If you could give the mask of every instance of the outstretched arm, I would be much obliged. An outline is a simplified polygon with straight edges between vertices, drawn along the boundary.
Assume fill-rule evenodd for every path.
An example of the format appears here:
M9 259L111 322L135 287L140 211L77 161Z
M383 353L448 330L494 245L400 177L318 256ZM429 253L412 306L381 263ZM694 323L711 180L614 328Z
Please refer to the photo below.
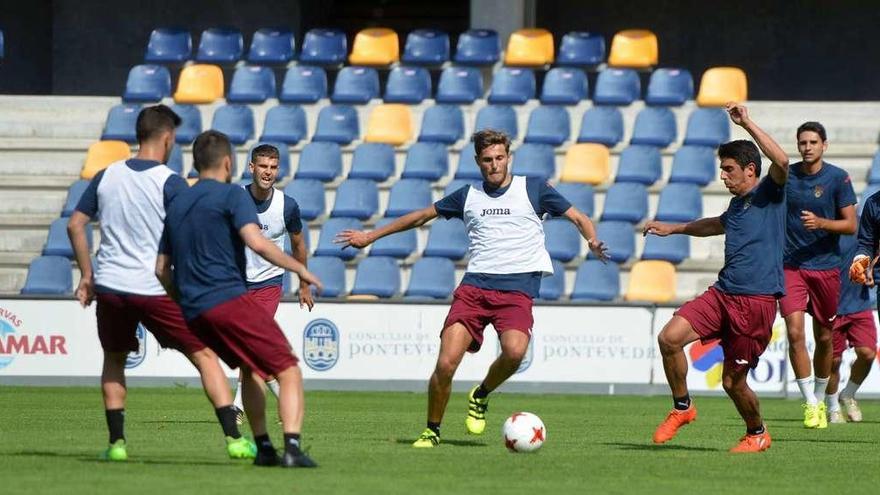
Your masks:
M418 227L432 220L438 216L436 207L432 205L423 209L412 212L400 217L386 225L377 229L370 231L364 231L346 230L339 232L334 240L334 243L343 244L343 248L347 247L364 248L379 239L388 235Z
M323 287L320 281L317 277L307 270L304 264L298 261L285 253L276 245L264 237L255 223L248 223L239 228L239 233L242 239L247 246L267 261L286 270L293 272L299 277L300 281L316 286L319 293L322 291Z
M655 221L648 222L645 227L644 231L644 235L651 234L663 237L673 234L680 234L698 237L706 237L724 234L725 230L720 217L710 217L700 219L687 223L681 223L673 224Z
M726 108L732 121L747 131L754 140L764 155L768 157L772 162L769 168L768 173L774 182L779 185L784 185L787 181L789 161L787 156L778 144L762 129L750 119L747 108L743 105L732 102L728 102Z
M604 262L609 259L607 252L608 248L603 242L598 239L594 225L590 218L585 214L576 208L572 206L562 215L576 225L583 238L587 240L589 248L597 258Z

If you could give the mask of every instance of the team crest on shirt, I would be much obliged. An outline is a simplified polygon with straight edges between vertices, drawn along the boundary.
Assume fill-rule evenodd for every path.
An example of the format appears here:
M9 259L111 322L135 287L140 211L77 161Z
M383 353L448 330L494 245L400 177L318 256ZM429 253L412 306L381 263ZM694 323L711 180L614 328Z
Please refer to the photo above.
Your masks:
M746 198L743 204L743 211L745 211L751 206L752 198L750 195L748 198Z
M321 318L312 321L307 324L303 332L303 358L307 365L315 371L326 371L332 368L339 361L340 337L338 328L329 320Z
M822 186L818 185L814 187L814 191L813 191L815 199L816 198L820 198L824 192L824 188Z
M146 335L146 329L142 323L138 323L135 334L138 344L138 349L129 353L126 358L125 367L127 369L133 369L143 363L146 357L147 346Z

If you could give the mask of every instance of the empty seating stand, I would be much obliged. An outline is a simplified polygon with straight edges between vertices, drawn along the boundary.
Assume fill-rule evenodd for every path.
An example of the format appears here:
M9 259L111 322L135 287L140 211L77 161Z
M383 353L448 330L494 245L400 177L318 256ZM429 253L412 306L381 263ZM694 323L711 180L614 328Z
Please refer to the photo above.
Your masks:
M560 180L567 183L579 183L597 185L606 181L610 174L610 151L605 145L593 143L579 143L569 147L566 153Z
M142 108L139 104L129 104L123 103L112 107L109 111L101 137L103 141L114 140L123 141L129 143L136 143L136 120Z
M609 106L597 106L589 109L583 114L580 129L577 140L580 143L598 143L609 147L613 147L623 139L624 127L623 116L618 108Z
M598 260L587 260L578 267L573 290L571 294L571 301L612 301L618 298L620 294L619 268L617 264L611 263L604 263Z
M454 57L454 62L459 64L472 65L489 66L494 64L499 60L501 51L500 39L496 31L489 29L472 29L461 33L458 39L456 51Z
M715 149L711 146L686 145L679 148L674 155L670 177L670 183L693 183L702 187L707 185L714 180L716 174L715 155Z
M337 142L331 142L314 141L305 145L300 154L298 166L294 179L312 179L324 182L329 182L334 180L341 175L342 169L342 156L340 146Z
M20 293L24 295L63 295L72 293L72 273L70 260L63 256L40 256L30 263L25 283Z
M588 81L586 75L580 69L565 67L556 67L547 72L542 87L540 98L542 104L575 105L588 98Z
M241 59L243 48L243 38L241 32L234 28L228 28L219 27L206 29L202 32L196 57L197 62L207 63L232 64Z
M568 66L595 66L600 64L604 61L605 55L605 38L600 34L581 31L573 31L564 35L560 43L558 55L555 62L559 65Z
M667 107L646 107L638 113L635 123L631 140L631 144L642 145L649 145L664 148L676 141L677 137L677 127L675 115Z
M483 82L482 77L478 69L469 67L447 67L442 71L438 85L437 93L435 98L438 103L469 104L482 97L483 91Z
M145 56L145 61L151 63L183 63L191 58L192 46L192 39L190 33L186 30L174 28L157 28L152 31L147 46Z
M641 90L640 81L637 73L632 69L610 68L600 72L597 81L593 100L596 105L611 105L626 106L639 99Z
M335 256L316 256L308 258L308 269L322 281L324 288L321 294L322 297L334 298L344 295L346 291L345 272L345 266L343 260Z
M385 236L375 241L371 246L369 256L387 256L399 259L407 258L415 252L417 248L417 233L415 229L411 229ZM395 220L394 218L383 218L376 223L376 229L380 228Z
M157 102L171 95L171 79L169 71L166 67L158 65L137 65L130 70L123 95L123 101L128 102Z
M345 145L350 143L360 137L360 131L358 117L356 110L352 107L347 105L338 105L334 104L322 108L319 114L313 141L329 141Z
M300 107L296 105L279 105L269 109L266 115L260 140L265 141L271 141L294 145L307 137L308 133L306 117L304 110Z
M545 29L537 28L527 28L515 31L510 35L505 53L505 64L512 66L528 66L539 67L554 63L554 41L551 33Z
M337 189L335 203L330 217L336 217L355 218L361 220L366 220L376 214L378 209L379 196L377 187L374 181L366 179L347 179L341 183Z
M255 128L253 112L249 106L237 104L230 104L218 107L214 114L211 128L227 135L231 143L238 145L244 144L245 142L254 138L254 132Z
M289 182L284 189L284 193L296 200L299 206L302 219L307 221L311 221L323 215L326 210L326 203L324 191L324 186L321 181L313 179L298 179Z
M660 303L666 303L672 301L675 297L676 276L674 266L667 261L653 260L635 262L631 270L628 287L625 296L626 301L638 301Z
M557 300L561 298L565 292L565 271L564 267L560 261L552 259L553 272L552 276L542 277L539 292L539 298L543 300Z
M445 299L450 297L455 287L455 273L454 264L450 259L435 257L422 257L413 265L408 288L404 295L408 298L420 298Z
M217 65L201 64L195 64L183 68L178 79L177 89L173 96L176 103L191 104L208 104L224 97L224 82L222 70Z
M412 114L408 106L401 104L380 104L373 108L368 121L364 141L383 143L399 146L413 139L413 129Z
M730 129L729 118L725 110L721 108L698 108L691 113L688 119L686 132L684 140L684 145L698 145L716 148L721 144L730 140Z
M322 29L318 28L309 30L304 37L300 59L300 63L317 65L322 66L334 66L344 63L348 54L347 42L345 33L340 30L334 29Z
M744 102L748 97L746 73L742 69L735 67L713 67L703 73L697 98L697 105L705 107L720 107L729 102Z
M371 256L364 259L358 264L354 285L351 291L351 295L362 295L375 296L381 298L389 298L396 295L400 292L400 269L395 258L380 256Z
M624 67L646 69L657 65L659 52L657 37L652 31L640 29L628 29L616 33L612 40L608 61L609 65L615 67Z
M274 73L269 67L257 66L244 66L236 69L226 98L228 102L237 103L247 103L256 104L265 102L267 99L276 97L276 86Z
M679 106L694 98L694 87L691 73L687 69L671 68L659 68L652 73L649 82L645 98L645 102L649 105L668 106Z
M432 66L440 65L449 60L450 56L450 43L449 36L446 32L434 29L418 29L410 32L407 36L404 51L402 58L402 63L409 64Z
M170 107L181 119L181 123L176 130L176 142L180 144L191 144L202 131L202 119L201 114L198 108L192 105L184 104L175 104Z
M368 28L360 31L355 36L349 60L352 65L386 66L399 61L399 40L396 32L387 28Z
M536 87L534 72L529 69L521 68L503 67L495 73L492 85L488 99L489 103L496 104L523 104L535 97Z
M91 179L96 174L111 164L120 160L128 159L131 155L131 150L128 144L122 141L110 140L112 141L99 141L90 145L86 157L80 176L81 179Z
M390 72L386 87L384 101L388 103L399 103L416 104L420 103L431 96L431 80L430 75L426 69L421 67L410 67L400 66L395 68Z
M422 179L430 181L435 181L447 175L449 170L448 156L449 154L444 144L439 142L418 142L411 145L407 151L404 167L401 178L406 179Z
M335 103L360 104L364 104L375 98L379 98L380 92L379 79L378 74L374 68L366 67L362 67L348 66L339 71L335 83L331 100Z
M436 105L429 108L424 112L419 135L418 140L428 142L435 142L445 144L453 144L464 137L464 117L461 109L455 105Z
M348 178L352 178L369 179L374 181L383 182L393 175L395 171L395 155L393 147L387 144L381 143L362 143L355 150L352 159L352 163Z
M285 103L314 103L327 96L328 87L327 76L323 68L316 66L298 65L288 69L283 82L279 100Z
M281 28L262 28L254 32L247 58L250 63L267 65L286 64L294 58L295 50L295 40L293 34L289 29Z
M537 143L548 144L554 146L559 146L568 140L571 133L570 118L568 112L564 107L556 106L540 106L531 111L529 118L526 133L524 140L527 143Z

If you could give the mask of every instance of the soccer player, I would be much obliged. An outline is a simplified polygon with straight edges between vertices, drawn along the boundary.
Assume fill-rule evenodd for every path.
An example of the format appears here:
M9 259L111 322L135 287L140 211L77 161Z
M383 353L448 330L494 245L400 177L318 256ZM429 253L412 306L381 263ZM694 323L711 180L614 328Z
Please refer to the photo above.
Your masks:
M254 201L244 189L230 184L232 151L228 137L216 131L206 131L198 136L193 145L194 168L199 172L199 181L191 188L180 193L168 210L155 268L156 275L165 287L179 302L188 326L200 337L232 368L242 367L244 408L257 443L256 465L281 465L285 467L313 467L317 465L299 448L304 409L301 370L282 331L264 305L247 292L245 246L273 264L297 274L300 280L320 287L320 282L299 262L285 253L262 235ZM273 375L279 384L279 409L284 435L284 455L279 458L266 431L264 380Z
M500 337L501 353L490 367L484 381L470 390L466 429L471 434L482 434L486 426L485 415L491 393L516 371L527 351L533 324L532 305L539 292L541 278L554 272L545 246L542 219L545 213L566 217L576 225L594 255L603 260L607 258L605 245L598 240L592 222L543 180L511 175L510 169L510 139L503 133L491 129L475 132L472 138L483 180L480 186L465 186L426 208L408 214L374 231L343 231L337 237L337 242L360 249L387 235L420 226L439 216L463 218L469 237L469 260L466 274L453 295L453 301L440 335L441 341L437 363L429 382L427 426L413 447L434 447L440 443L440 426L450 394L453 376L466 352L478 352L482 344L484 328L491 323Z
M803 161L792 164L786 188L787 210L784 261L785 294L779 301L780 312L786 322L790 359L798 387L803 397L804 427L809 428L827 428L826 406L824 400L832 364L832 329L839 299L841 255L839 249L839 234L855 234L856 225L855 196L848 173L822 159L828 144L824 127L819 122L806 122L797 129L797 146ZM815 341L813 364L815 379L811 379L811 364L804 337L804 325L805 311L813 315L813 330Z
M199 371L206 394L214 406L226 438L228 455L233 458L254 458L255 446L240 434L235 420L236 416L227 380L215 353L188 329L179 306L170 299L154 274L158 246L167 209L171 201L188 189L187 182L165 165L175 141L175 130L181 120L169 107L158 105L143 109L138 116L135 127L140 149L134 158L112 164L93 178L78 204L68 224L68 232L82 276L74 295L85 308L96 298L98 335L104 352L104 359L101 379L106 418L110 436L110 445L103 455L107 460L127 460L124 430L126 390L125 365L127 354L138 349L136 331L139 321L153 334L162 347L177 349L186 355ZM93 219L99 219L101 237L94 274L84 228Z
M757 397L747 384L748 371L755 366L769 343L776 312L776 298L783 293L783 255L785 216L785 186L788 174L788 159L777 143L750 119L746 106L729 102L726 107L732 121L747 131L758 145L744 139L721 144L718 151L722 182L733 196L726 211L718 217L704 218L685 224L668 224L651 220L646 226L644 233L662 236L681 234L702 237L725 234L725 262L716 283L701 295L680 307L658 336L665 373L672 392L674 408L654 432L653 441L659 444L672 440L679 428L697 419L697 412L688 392L686 377L688 369L683 347L699 339L704 342L720 338L724 355L722 385L746 423L747 431L731 452L760 452L770 447L771 439L762 420ZM758 148L772 161L767 176L760 180L761 158Z

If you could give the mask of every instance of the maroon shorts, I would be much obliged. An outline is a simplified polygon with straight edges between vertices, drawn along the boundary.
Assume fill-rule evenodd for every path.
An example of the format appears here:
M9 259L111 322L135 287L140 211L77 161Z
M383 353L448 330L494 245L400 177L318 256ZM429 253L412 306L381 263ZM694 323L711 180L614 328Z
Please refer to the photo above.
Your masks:
M453 301L443 326L444 330L455 323L462 323L474 339L467 351L476 353L481 347L483 340L483 332L486 326L491 323L499 334L511 330L521 331L531 336L533 322L532 309L533 301L529 296L521 292L484 289L468 285L461 285L453 292Z
M846 315L840 315L835 319L833 331L833 355L835 358L840 357L847 347L847 342L852 347L868 347L872 349L877 349L877 332L872 309L860 312Z
M162 348L172 348L188 355L205 348L206 344L202 341L188 328L178 304L167 296L152 296L128 294L98 293L96 297L96 313L99 339L104 350L108 352L130 352L137 351L139 346L136 336L137 327L139 322L152 333Z
M245 294L220 304L204 312L189 322L190 327L230 368L236 368L243 364L248 366L265 379L297 364L298 360L293 354L289 343L273 317L249 294Z
M281 285L272 285L254 289L249 289L248 292L260 306L262 306L266 312L274 318L281 300L283 294Z
M780 314L784 317L799 311L807 311L820 322L824 322L828 327L834 319L837 311L840 292L840 272L838 268L827 270L810 270L784 266L785 294L779 301Z
M755 367L760 356L769 344L772 334L772 328L776 314L776 299L769 295L739 295L727 294L711 286L706 292L682 306L675 314L682 317L689 322L704 343L716 339L721 339L725 367Z

